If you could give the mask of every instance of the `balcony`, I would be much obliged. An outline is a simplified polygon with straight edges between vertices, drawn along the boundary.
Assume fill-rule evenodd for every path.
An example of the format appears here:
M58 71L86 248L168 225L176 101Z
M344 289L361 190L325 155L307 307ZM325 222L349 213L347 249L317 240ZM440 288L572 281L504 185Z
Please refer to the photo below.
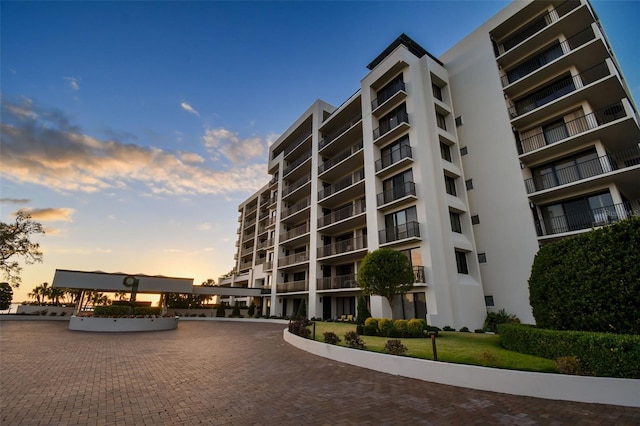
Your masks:
M286 176L310 158L311 158L311 149L303 154L294 161L284 168L283 172L283 176Z
M285 157L290 153L294 151L297 147L301 145L311 136L311 132L309 132L309 133L302 136L297 139L292 143L287 146L284 150L284 157Z
M318 192L318 201L322 200L347 188L363 180L364 180L364 169L360 169L354 173L323 189Z
M402 198L410 196L416 196L416 192L415 183L410 181L401 185L395 186L378 194L377 195L377 206L379 207L389 203L391 203Z
M305 234L309 232L309 226L308 222L307 222L288 231L280 235L280 243L284 242Z
M586 209L581 211L577 211L571 214L546 218L543 220L536 220L535 222L537 233L539 237L589 229L608 225L633 216L640 216L640 209L633 210L632 204L638 205L639 200L634 203L628 202L592 209Z
M361 140L360 142L345 150L333 157L325 161L318 166L318 174L321 175L325 172L342 162L353 155L357 152L363 149L363 143Z
M302 280L298 281L294 281L285 283L281 283L277 284L276 289L276 293L282 293L299 292L308 291L308 284L307 280Z
M495 56L501 56L508 52L540 32L550 25L554 23L577 7L581 5L581 3L576 1L566 1L557 7L549 12L529 23L515 34L505 40L499 45L497 55Z
M364 199L334 211L318 219L318 228L321 228L330 225L334 223L339 222L354 216L366 212L366 205Z
M278 258L278 267L283 267L292 265L309 261L309 252L303 252L301 253L297 253L284 257Z
M308 174L287 186L282 190L282 195L283 199L287 196L289 195L309 182L311 178L311 174Z
M424 266L413 266L413 270L415 278L414 284L419 284L426 283L426 278L425 273Z
M244 270L251 268L252 264L252 261L248 261L250 262L246 262L240 263L240 268L239 268L241 271Z
M539 149L546 146L560 142L566 139L593 129L624 117L626 117L626 110L620 101L594 112L587 114L572 120L565 122L564 127L557 127L549 131L542 131L526 138L520 140L517 147L520 155Z
M261 290L261 294L263 295L267 295L271 294L271 287L262 287Z
M324 136L319 142L319 151L330 144L339 137L347 132L362 120L362 114L358 114L351 118L346 124L339 128Z
M273 245L273 240L271 239L265 239L267 240L259 241L258 243L256 249L257 247L257 250L265 249L268 247L274 246Z
M351 289L358 288L357 278L355 274L350 274L346 275L343 275L331 277L317 278L317 290L328 290L347 289Z
M310 199L309 197L305 199L288 208L283 210L281 213L281 218L284 219L289 217L309 207L310 205Z
M515 105L508 109L510 115L513 119L535 110L553 101L610 75L610 71L606 61L575 76L568 76L552 83L538 90L532 94L515 101Z
M251 227L252 226L256 223L256 218L253 218L245 223L243 228L246 229Z
M326 245L317 249L318 257L320 258L338 255L364 249L368 248L367 247L367 241L366 237L358 237L356 238L350 238L346 240L339 241L332 244Z
M375 162L375 169L376 173L377 173L393 165L401 162L405 159L412 159L412 151L411 146L407 145L402 145L399 150L391 152L387 152L386 154L382 155L380 159Z
M373 130L373 137L374 143L379 144L394 137L395 135L399 135L403 131L409 127L408 113L404 112L399 112L389 120L381 122L379 127Z
M405 83L400 80L378 92L376 96L371 103L372 112L377 115L381 115L377 110L385 103L393 98L399 98L401 94L406 96L405 87Z
M640 148L636 147L620 152L577 163L566 167L554 168L552 173L550 173L525 180L525 184L528 194L548 189L586 179L624 168L640 165Z
M508 71L501 78L502 86L505 87L514 83L561 57L567 55L587 43L595 39L595 34L592 28L590 27L562 42L555 45L532 57Z
M267 261L264 263L263 270L265 271L269 271L273 269L273 262L271 261Z
M383 229L379 231L379 240L380 244L384 244L391 243L397 241L414 238L415 239L420 239L419 222L407 222L407 223L393 227Z

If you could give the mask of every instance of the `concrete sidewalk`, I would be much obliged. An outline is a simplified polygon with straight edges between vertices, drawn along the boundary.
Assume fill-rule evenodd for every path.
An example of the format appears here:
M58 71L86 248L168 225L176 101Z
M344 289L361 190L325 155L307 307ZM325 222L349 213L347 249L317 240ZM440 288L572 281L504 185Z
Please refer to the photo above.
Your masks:
M0 323L0 422L1 426L26 424L89 425L178 425L208 424L251 425L415 425L461 425L478 424L509 425L640 425L640 409L546 400L471 390L408 379L337 363L293 348L282 340L282 324L203 321L181 322L177 330L164 332L95 334L68 331L66 322L11 322Z

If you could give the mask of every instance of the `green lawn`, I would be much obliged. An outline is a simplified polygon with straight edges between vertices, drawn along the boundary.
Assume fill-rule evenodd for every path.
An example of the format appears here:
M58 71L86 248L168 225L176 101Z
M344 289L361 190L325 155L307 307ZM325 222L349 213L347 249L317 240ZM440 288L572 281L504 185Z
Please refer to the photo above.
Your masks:
M507 350L499 345L499 335L453 332L441 332L436 340L438 361L526 371L549 372L556 372L554 360L523 354ZM433 359L431 340L427 338L402 338L402 342L408 349L406 356L425 359ZM344 347L344 334L348 331L355 331L356 324L325 322L316 322L316 331L315 340L324 342L324 332L331 331L337 334L342 341L338 344ZM366 345L366 349L371 351L382 352L388 337L360 336Z

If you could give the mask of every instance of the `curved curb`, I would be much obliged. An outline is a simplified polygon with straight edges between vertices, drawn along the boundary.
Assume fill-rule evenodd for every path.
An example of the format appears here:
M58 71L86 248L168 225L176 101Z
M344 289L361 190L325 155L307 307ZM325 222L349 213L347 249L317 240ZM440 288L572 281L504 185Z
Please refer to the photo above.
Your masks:
M283 329L283 340L297 348L313 354L336 361L385 373L441 384L494 392L545 399L635 407L640 407L640 380L600 377L592 377L518 371L432 361L359 350L318 342L295 335Z

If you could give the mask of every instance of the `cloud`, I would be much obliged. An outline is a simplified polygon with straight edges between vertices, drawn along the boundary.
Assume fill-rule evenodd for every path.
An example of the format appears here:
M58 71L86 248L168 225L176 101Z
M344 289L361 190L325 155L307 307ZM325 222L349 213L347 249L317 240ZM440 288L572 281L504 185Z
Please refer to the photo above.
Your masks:
M124 189L136 184L142 184L155 194L187 195L198 194L227 194L237 192L253 192L265 184L268 178L265 164L254 164L242 166L232 164L224 170L215 170L202 163L195 164L185 163L182 155L156 148L122 143L116 140L102 140L83 133L80 128L72 124L66 116L55 110L47 110L27 101L19 105L8 102L3 96L1 132L2 154L0 162L3 178L20 183L40 185L61 192L75 192L94 193L102 191L111 192L115 189ZM195 156L186 155L190 158L197 160Z
M219 128L215 129L207 128L203 137L205 147L213 157L214 160L220 160L220 154L235 164L246 164L252 159L258 157L263 157L265 153L267 144L261 137L253 137L243 139L236 133L223 128Z
M196 163L202 163L206 161L203 157L196 153L186 152L180 152L180 157L183 162L195 164Z
M182 102L180 105L184 110L189 112L199 117L200 116L199 112L192 107L192 106L185 102Z
M71 216L76 210L72 208L42 208L38 209L34 208L24 208L20 211L22 211L30 215L32 219L42 222L48 222L61 221L72 222L73 220Z
M80 88L79 83L79 78L75 77L66 77L64 78L69 86L75 91L79 91Z
M13 204L27 204L31 202L31 200L29 199L24 199L6 198L0 198L0 203Z
M205 231L210 230L212 226L211 223L207 223L209 222L198 225L197 228L198 230Z

